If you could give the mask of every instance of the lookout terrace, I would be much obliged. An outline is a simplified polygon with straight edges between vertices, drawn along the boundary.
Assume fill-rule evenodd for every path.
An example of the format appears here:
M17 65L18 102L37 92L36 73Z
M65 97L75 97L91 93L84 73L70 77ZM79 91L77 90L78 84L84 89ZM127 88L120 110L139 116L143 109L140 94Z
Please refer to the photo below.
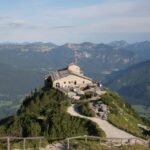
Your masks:
M90 97L90 100L97 100L97 97L93 96L95 94L101 95L105 93L106 92L102 90L102 88L101 84L97 83L92 79L84 75L83 71L80 68L77 64L73 63L71 63L66 68L55 71L50 74L45 76L45 85L48 86L56 88L64 92L71 98L75 100L77 100L82 99L80 98L87 95L91 95L91 97L88 96L89 99Z

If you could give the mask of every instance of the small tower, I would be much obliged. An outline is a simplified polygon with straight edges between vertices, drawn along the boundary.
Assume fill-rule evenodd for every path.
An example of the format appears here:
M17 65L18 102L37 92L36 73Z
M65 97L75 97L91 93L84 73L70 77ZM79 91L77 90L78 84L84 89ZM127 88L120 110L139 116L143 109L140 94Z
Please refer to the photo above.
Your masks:
M79 66L77 64L73 63L71 63L70 65L69 63L68 70L71 71L73 73L77 74L81 74L81 70Z

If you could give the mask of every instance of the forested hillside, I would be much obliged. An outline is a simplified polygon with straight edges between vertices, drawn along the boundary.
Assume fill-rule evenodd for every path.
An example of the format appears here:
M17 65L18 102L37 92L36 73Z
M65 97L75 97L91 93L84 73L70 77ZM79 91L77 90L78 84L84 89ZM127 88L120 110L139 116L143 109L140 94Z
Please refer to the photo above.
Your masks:
M25 95L30 91L43 84L43 77L45 73L44 72L31 70L19 69L10 65L0 63L0 118L8 116L16 112L17 108L18 109L21 102Z
M121 73L117 74L115 78L111 80L107 83L105 84L108 86L112 89L116 91L124 97L125 97L126 100L133 105L142 105L141 108L139 106L134 108L136 108L140 112L142 116L150 116L150 112L149 114L148 111L150 107L150 61L147 61L140 63L133 66L128 69L125 70L120 72ZM142 108L142 106L144 107L146 108ZM143 114L144 113L146 114Z
M127 98L127 100L133 104L138 104L150 106L150 61L146 61L135 65L130 68L119 73L113 80L109 81L106 85L107 85L111 88L117 91L122 95Z
M16 115L7 118L0 121L0 135L3 136L9 135L12 136L21 136L25 137L30 136L44 136L51 140L56 139L64 139L64 138L73 136L78 135L84 135L86 134L91 135L104 136L104 134L102 130L98 128L96 124L84 119L73 117L69 115L66 111L67 108L69 104L69 101L67 97L62 93L57 90L53 89L47 89L43 88L38 91L35 90L35 91L28 96L26 97Z

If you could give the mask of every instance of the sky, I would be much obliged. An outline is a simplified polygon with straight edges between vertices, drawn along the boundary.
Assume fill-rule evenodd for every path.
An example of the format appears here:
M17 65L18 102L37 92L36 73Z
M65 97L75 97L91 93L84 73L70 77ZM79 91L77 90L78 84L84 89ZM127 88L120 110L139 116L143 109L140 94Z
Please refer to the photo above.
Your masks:
M73 43L89 42L100 43L102 42L107 43L112 41L121 40L125 40L128 42L137 42L141 41L150 40L150 0L0 0L0 42L51 42L57 44L62 44L70 42Z

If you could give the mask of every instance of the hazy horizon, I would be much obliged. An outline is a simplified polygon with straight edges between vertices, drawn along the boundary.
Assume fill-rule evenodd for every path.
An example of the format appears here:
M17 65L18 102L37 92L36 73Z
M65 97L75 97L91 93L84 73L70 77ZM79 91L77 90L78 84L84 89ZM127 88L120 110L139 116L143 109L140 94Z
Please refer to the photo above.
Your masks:
M6 41L0 42L0 44L31 44L36 43L34 44L39 43L44 43L42 44L49 43L54 44L58 46L64 45L67 44L80 44L85 43L100 44L106 44L106 45L111 43L114 42L127 42L129 44L133 44L143 42L150 42L150 40L144 40L131 42L130 40L130 42L123 40L112 40L114 41L104 42L101 41L97 42L86 41L78 42L72 42L58 43L56 41L56 43L49 41L31 41L33 42L29 41L17 42Z

